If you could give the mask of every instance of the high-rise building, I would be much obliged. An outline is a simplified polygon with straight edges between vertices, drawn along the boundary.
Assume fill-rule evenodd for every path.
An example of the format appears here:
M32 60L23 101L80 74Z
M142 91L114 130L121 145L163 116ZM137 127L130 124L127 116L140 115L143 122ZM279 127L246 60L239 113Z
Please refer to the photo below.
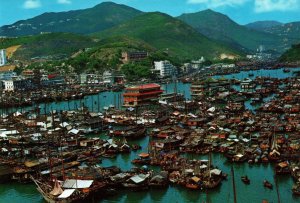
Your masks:
M167 61L160 61L154 62L155 67L155 71L156 70L160 71L160 76L163 77L167 77L172 76L177 74L177 70L175 66L173 66L170 62L166 60Z
M0 66L4 66L7 62L6 59L6 50L5 49L1 49L0 52Z

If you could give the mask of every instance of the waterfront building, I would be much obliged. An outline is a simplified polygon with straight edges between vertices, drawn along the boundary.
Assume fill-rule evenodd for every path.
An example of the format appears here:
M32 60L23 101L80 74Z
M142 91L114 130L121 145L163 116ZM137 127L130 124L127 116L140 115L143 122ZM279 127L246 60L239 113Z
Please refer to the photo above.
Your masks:
M83 73L85 74L80 74L79 78L80 84L98 84L100 83L100 79L102 79L98 76L100 75L94 74L87 74Z
M87 82L87 74L80 74L79 80L80 82L80 84L86 84Z
M194 69L199 69L205 61L205 58L202 56L201 58L197 60L193 60L192 59L191 64L193 68Z
M128 107L137 106L150 103L150 102L154 101L158 101L159 97L163 92L164 91L160 89L161 87L160 85L156 84L152 83L154 84L147 84L136 86L131 87L127 88L126 89L125 93L123 94L124 98L124 105L122 106Z
M2 80L2 87L3 91L7 92L12 91L14 91L14 84L13 80Z
M65 80L66 79L62 76L57 74L51 74L49 75L48 76L48 80L45 80L41 81L43 80L40 81L42 85L47 86L63 85L66 83Z
M170 63L170 62L166 60L164 61L156 61L154 62L155 68L155 70L159 70L160 72L160 77L169 77L177 74L177 70L175 66Z
M146 58L147 56L148 58L148 52L142 51L136 51L132 52L122 52L122 59L123 63L129 62L132 61L138 61Z
M116 74L109 71L105 71L103 74L102 78L103 82L103 83L107 84L112 85L116 83L119 84L123 84L124 82L124 78L126 77L122 74Z
M184 63L186 64L182 64L184 65L180 67L181 71L184 73L188 73L192 72L194 68L193 67L191 63Z
M97 74L87 74L87 83L90 84L99 84L101 79L101 77Z
M7 62L6 55L6 50L5 49L1 49L0 52L0 66L4 66Z
M29 69L22 71L22 75L26 78L33 78L34 76L34 71Z
M27 90L33 88L33 86L30 79L26 79L18 78L19 79L13 80L13 85L14 91L17 90Z
M11 80L17 76L17 74L15 72L11 71L6 71L8 72L4 72L0 73L0 80Z

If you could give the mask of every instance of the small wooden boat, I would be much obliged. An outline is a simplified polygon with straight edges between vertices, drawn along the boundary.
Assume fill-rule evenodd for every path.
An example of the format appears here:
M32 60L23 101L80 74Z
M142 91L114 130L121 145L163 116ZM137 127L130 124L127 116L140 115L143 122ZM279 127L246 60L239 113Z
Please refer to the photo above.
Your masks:
M139 158L137 158L131 161L132 164L136 164L149 165L151 161L150 155L147 153L141 153L140 155L139 153Z
M300 182L297 182L297 183L293 185L292 190L293 194L296 195L300 195Z
M133 151L137 151L137 150L141 149L141 146L136 144L133 144L131 147Z
M273 189L273 186L269 181L265 180L263 182L264 187L271 189Z
M279 162L281 163L276 164L275 168L275 172L277 175L281 175L290 174L291 171L290 170L289 163L286 161L282 162Z
M0 183L8 182L10 180L13 173L13 171L11 167L7 165L0 165Z
M199 190L200 189L200 185L193 183L187 183L185 186L186 188L194 190Z
M204 188L208 189L212 189L215 188L221 184L222 179L223 178L219 177L216 179L211 179L204 181L203 180L203 184Z
M249 180L248 176L242 176L241 179L245 184L250 184L250 178Z

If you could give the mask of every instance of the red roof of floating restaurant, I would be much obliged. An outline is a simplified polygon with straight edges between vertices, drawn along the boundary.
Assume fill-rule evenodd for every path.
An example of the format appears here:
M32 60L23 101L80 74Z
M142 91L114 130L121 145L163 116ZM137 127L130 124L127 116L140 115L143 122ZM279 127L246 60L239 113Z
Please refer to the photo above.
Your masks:
M159 94L163 93L163 90L156 90L158 91L154 91L143 93L124 93L123 96L143 96L148 95Z
M153 83L149 83L151 84L145 84L137 86L134 86L126 88L126 90L134 90L145 89L160 88L160 85Z

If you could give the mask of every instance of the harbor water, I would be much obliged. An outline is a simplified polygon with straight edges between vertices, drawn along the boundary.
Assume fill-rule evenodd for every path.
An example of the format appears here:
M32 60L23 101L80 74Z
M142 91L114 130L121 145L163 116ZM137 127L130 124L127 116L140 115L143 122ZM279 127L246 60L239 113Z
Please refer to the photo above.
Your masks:
M195 202L232 203L234 200L233 186L231 172L231 166L233 165L235 177L237 200L240 203L251 203L262 202L264 199L270 202L279 202L293 203L300 202L300 197L293 196L291 190L293 183L291 176L274 176L274 167L270 164L266 164L250 165L246 163L236 164L228 163L222 154L212 154L212 160L214 165L219 167L223 171L228 174L227 180L222 182L221 186L208 192L202 191L192 191L182 187L170 185L167 189L153 189L146 191L133 192L128 190L122 190L113 195L97 201L106 203L117 202L125 203L130 202L143 202L147 203L154 202L172 202L176 203ZM67 102L40 104L41 108L48 112L52 110L66 110L78 108L84 103L91 111L102 111L111 104L117 107L121 107L122 103L122 92L103 92L99 94L86 97L82 100L78 100ZM11 183L9 184L0 184L0 203L40 203L44 202L41 196L36 189L34 184L27 184ZM149 136L136 141L127 141L130 143L136 143L141 145L143 149L127 154L121 154L111 159L105 157L99 165L104 167L115 165L119 167L123 170L128 170L134 166L130 162L142 152L147 152L148 148ZM292 76L294 71L300 70L300 68L297 68L288 73L283 72L284 69L251 71L254 79L257 76L284 78ZM190 84L177 83L177 91L184 94L186 99L190 99ZM248 77L249 72L240 72L240 73L216 77L234 78L241 80ZM273 190L263 187L263 180L266 179L277 186L278 192L275 186ZM185 154L192 159L208 159L208 155ZM166 93L173 92L175 88L173 83L162 86ZM239 177L247 175L251 181L251 185L245 185ZM93 135L97 137L108 138L106 135ZM159 170L154 167L153 170Z

